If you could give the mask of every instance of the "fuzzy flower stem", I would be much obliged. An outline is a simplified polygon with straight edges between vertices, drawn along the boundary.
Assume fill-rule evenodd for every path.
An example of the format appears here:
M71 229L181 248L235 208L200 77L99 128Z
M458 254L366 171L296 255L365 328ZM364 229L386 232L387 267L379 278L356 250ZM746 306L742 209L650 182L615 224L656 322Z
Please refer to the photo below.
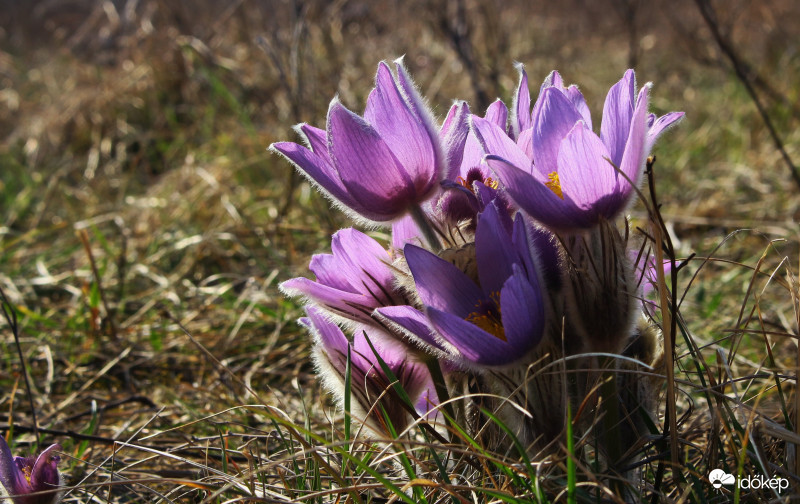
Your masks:
M608 460L608 468L613 471L617 470L622 458L620 431L622 427L620 420L619 407L619 400L616 377L614 359L608 358L603 361L602 383L600 387L600 391L602 398L603 424L603 442ZM620 482L612 477L611 484L618 492L622 488L615 488Z
M417 226L433 252L437 253L442 250L442 246L438 236L433 226L419 205L411 205L409 211L414 222Z

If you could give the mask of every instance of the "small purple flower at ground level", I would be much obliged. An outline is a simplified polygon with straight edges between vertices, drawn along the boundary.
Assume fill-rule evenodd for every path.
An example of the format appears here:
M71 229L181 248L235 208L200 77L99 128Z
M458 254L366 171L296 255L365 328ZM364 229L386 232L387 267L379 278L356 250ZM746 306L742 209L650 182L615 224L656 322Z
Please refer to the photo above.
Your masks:
M641 180L645 160L654 142L663 131L682 117L683 113L670 113L659 119L647 114L649 85L642 88L637 95L634 73L631 69L610 89L605 102L600 135L594 134L588 108L582 95L575 86L565 88L559 74L555 72L546 79L529 120L525 115L527 93L518 92L513 127L519 131L516 143L484 121L473 121L473 129L490 155L485 159L515 203L534 218L554 230L567 232L594 227L601 219L612 220L625 210ZM527 78L522 78L521 85L526 84Z
M392 383L384 372L375 353L393 373L410 400L417 415L433 420L438 402L433 381L426 365L418 359L410 347L382 331L372 327L361 326L356 332L351 343L338 326L329 320L318 310L312 307L307 309L308 318L300 320L313 332L315 342L314 355L319 374L330 391L343 403L347 356L349 348L351 363L351 392L356 400L354 412L363 418L370 418L373 425L381 426L385 420L383 411L395 430L399 432L409 424L410 412L395 391Z
M54 504L60 500L60 493L56 492L33 495L29 494L57 489L63 482L57 468L60 457L55 453L61 450L61 445L53 444L45 450L37 457L26 457L12 456L10 449L4 438L0 435L0 482L15 504Z
M655 256L647 252L641 253L637 250L629 250L629 257L634 267L635 275L635 279L639 288L639 296L642 301L644 310L649 312L657 308L658 304L650 299L649 299L658 286L658 271ZM672 270L672 262L669 260L664 260L662 268L665 276L668 279ZM677 261L676 267L680 265L680 261Z
M306 146L290 142L279 142L272 145L271 150L280 153L295 165L297 169L334 201L354 216L374 222L392 221L405 215L411 206L416 206L430 197L437 188L446 164L438 133L434 129L430 114L401 63L397 62L397 75L393 75L387 64L381 61L376 76L376 86L369 95L363 117L351 112L336 99L331 102L325 131L303 124L299 125L298 131L304 138ZM459 142L448 137L446 141Z

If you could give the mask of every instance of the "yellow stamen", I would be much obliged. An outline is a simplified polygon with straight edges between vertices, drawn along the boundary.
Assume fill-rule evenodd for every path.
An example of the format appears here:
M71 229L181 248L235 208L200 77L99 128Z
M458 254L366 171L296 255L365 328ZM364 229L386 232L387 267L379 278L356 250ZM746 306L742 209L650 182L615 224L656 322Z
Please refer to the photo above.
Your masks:
M476 306L476 310L467 315L465 320L472 323L487 332L504 341L507 341L502 323L500 309L499 296L499 292L493 292L490 296L492 300L488 307L484 301L479 302Z
M548 175L548 181L544 184L555 193L559 198L563 200L564 198L560 182L559 177L557 172L553 172Z
M483 181L484 185L493 189L497 190L499 186L499 181L495 180L490 177L486 177ZM469 182L461 176L458 176L455 181L457 183L470 190L474 192Z
M22 469L23 474L28 483L30 484L31 478L31 467L25 465Z

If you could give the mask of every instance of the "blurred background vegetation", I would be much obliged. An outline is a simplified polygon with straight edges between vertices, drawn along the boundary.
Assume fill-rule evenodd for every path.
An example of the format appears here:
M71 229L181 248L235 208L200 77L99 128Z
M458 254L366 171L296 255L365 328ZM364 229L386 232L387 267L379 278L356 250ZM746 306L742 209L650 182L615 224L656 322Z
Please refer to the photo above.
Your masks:
M713 0L714 25L737 56L741 77L692 0L565 0L560 2L471 0L394 1L248 0L173 2L165 0L0 0L0 286L19 315L19 335L39 422L80 459L100 462L110 441L138 433L171 448L240 424L254 429L263 423L247 410L228 412L197 427L166 430L254 400L246 390L251 386L266 403L280 405L293 420L328 427L331 408L320 408L305 336L294 322L301 312L277 292L277 282L305 273L310 254L328 249L330 233L350 224L266 147L276 140L297 139L290 126L303 121L322 128L332 96L361 113L379 61L405 56L405 62L436 115L442 119L453 99L467 99L477 114L498 97L510 103L518 79L513 62L525 63L534 96L542 79L554 68L582 88L598 125L606 90L631 66L640 83L653 81L652 110L686 110L686 119L656 145L656 174L662 209L682 253L721 258L700 270L681 309L700 337L740 345L738 329L757 311L763 326L788 335L798 333L793 300L785 289L768 289L769 278L753 281L754 266L782 277L797 269L800 192L743 81L753 86L790 159L800 160L800 3L793 0ZM0 424L28 433L34 424L11 329L0 322ZM91 465L69 461L75 483ZM779 350L794 352L795 340L777 337ZM89 441L71 447L66 432L80 433ZM761 357L744 353L751 364Z

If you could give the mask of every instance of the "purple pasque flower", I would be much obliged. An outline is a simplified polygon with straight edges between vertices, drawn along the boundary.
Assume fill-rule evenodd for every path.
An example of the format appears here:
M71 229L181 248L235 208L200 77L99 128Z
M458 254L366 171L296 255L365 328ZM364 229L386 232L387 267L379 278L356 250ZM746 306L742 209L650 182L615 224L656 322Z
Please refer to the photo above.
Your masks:
M474 231L477 214L492 200L498 196L498 182L492 178L493 174L482 158L487 154L469 127L470 109L466 102L456 102L451 108L440 130L440 140L446 157L446 169L440 190L422 206L429 219L440 225L457 226L468 221L468 230ZM408 243L421 246L429 246L422 236L413 220L409 215L394 222L392 226L392 242L394 248L400 250ZM497 100L487 108L484 118L501 128L506 130L508 121L508 109L501 100Z
M311 330L314 337L314 358L318 371L326 386L342 405L344 400L347 356L349 350L351 362L351 393L356 403L353 412L385 433L383 411L397 433L408 426L413 415L433 419L438 402L433 381L426 365L418 359L415 351L392 336L374 327L360 326L354 333L353 342L349 341L338 325L328 319L317 309L310 307L306 309L308 317L300 321ZM412 403L408 405L400 398L394 388L394 384L384 372L376 353L394 375ZM411 414L412 405L415 415Z
M443 189L437 203L441 214L445 221L452 225L469 222L468 229L474 231L478 213L482 211L488 203L501 196L498 190L499 186L484 158L487 153L475 134L468 129L472 116L468 116L463 126L469 130L464 142L462 155L458 164L450 164L445 179L441 184ZM508 110L504 103L498 99L488 107L483 119L506 132L508 121Z
M280 284L280 289L287 295L293 297L302 296L319 305L331 313L363 323L370 323L373 310L378 307L406 303L405 297L397 289L390 254L376 241L365 234L353 228L339 230L333 235L331 244L332 254L317 254L312 257L309 268L316 275L316 281L301 277L290 279Z
M394 220L406 214L410 206L419 204L429 198L437 187L445 162L439 138L433 127L430 114L399 59L396 77L384 61L379 64L376 79L376 86L369 95L363 117L348 110L335 97L329 107L326 131L304 124L298 125L297 130L304 140L305 146L290 142L279 142L271 145L270 149L281 154L294 164L299 171L336 203L355 217L372 222L385 222Z
M466 262L460 260L448 261L424 249L411 245L404 247L405 257L425 314L410 306L399 306L376 309L377 315L407 332L435 352L466 367L505 366L519 360L538 344L543 335L547 300L541 287L539 258L536 249L536 238L520 213L513 222L506 212L494 201L479 215L473 248L466 247L458 251L473 255L466 263L476 263L478 268L458 267Z
M449 177L451 173L457 173L463 161L465 152L465 145L469 131L468 118L470 111L468 104L463 101L456 101L451 107L439 131L439 140L443 151L445 162L445 178ZM430 247L434 245L428 243L411 215L407 215L392 222L392 245L394 249L401 250L408 242L419 246ZM441 189L437 189L437 195L422 204L421 208L429 221L441 223L441 214L438 201L441 197Z
M591 228L602 219L612 220L627 207L641 179L646 158L654 142L663 131L682 117L684 113L670 113L658 119L647 113L649 84L636 93L634 72L630 69L610 90L606 98L599 137L593 132L590 114L582 95L575 85L565 88L559 73L553 72L544 83L529 120L525 116L527 93L522 91L528 80L523 70L512 126L519 131L516 143L486 121L473 120L473 129L489 154L486 160L516 204L537 220L554 230L567 232Z
M61 450L61 445L53 444L45 450L37 457L26 457L12 456L10 449L4 438L0 435L0 482L15 504L54 504L60 500L59 492L44 493L37 495L29 495L38 492L43 492L56 489L63 483L57 468L60 457L55 453Z

